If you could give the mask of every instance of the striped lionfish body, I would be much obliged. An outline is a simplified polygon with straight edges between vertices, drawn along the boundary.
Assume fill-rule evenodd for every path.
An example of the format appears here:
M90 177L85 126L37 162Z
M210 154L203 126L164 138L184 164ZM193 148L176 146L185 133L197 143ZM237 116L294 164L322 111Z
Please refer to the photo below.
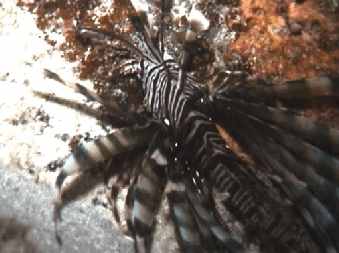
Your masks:
M167 195L181 252L245 252L244 247L232 237L220 216L214 200L215 193L223 194L222 204L244 225L247 232L255 233L257 238L270 247L272 252L339 252L339 228L337 221L339 210L338 178L339 162L337 158L339 145L339 131L325 126L321 126L302 116L297 116L289 110L274 107L272 100L301 101L327 96L338 97L338 79L326 77L290 82L280 88L262 85L253 88L237 84L219 88L212 94L208 94L201 83L187 73L185 53L181 64L177 64L173 59L163 59L163 52L152 41L148 27L143 24L138 15L130 15L130 20L136 31L127 39L119 35L101 32L91 28L79 28L79 35L87 38L118 39L128 44L138 57L138 70L144 96L144 105L151 118L144 123L123 128L89 143L79 146L67 160L57 179L57 187L62 190L62 183L67 176L89 169L117 155L141 149L143 157L134 174L130 176L130 184L126 201L126 212L129 228L135 239L136 252L150 252L155 217L163 195ZM221 136L215 124L218 124L229 131L254 161L248 162L238 156ZM78 90L88 97L91 93L84 88ZM58 207L62 206L62 193L59 197ZM102 103L94 96L89 97Z

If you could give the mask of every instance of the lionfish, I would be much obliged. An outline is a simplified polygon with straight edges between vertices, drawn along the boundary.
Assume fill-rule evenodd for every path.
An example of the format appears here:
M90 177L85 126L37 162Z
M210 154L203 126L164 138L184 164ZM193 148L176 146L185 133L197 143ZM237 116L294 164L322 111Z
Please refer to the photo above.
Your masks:
M58 219L63 201L63 182L69 175L80 174L122 155L136 152L142 155L142 161L135 167L118 173L129 174L127 182L126 213L129 232L133 235L136 252L150 252L157 213L163 198L167 197L178 243L182 252L244 252L245 248L232 234L227 227L217 206L215 196L221 197L220 203L238 220L243 224L246 232L254 234L261 241L274 245L274 252L339 252L339 228L337 221L339 214L339 159L339 131L295 113L294 104L326 97L337 98L339 94L339 78L326 76L309 79L289 81L281 85L268 85L262 82L251 85L242 80L235 80L230 84L222 85L210 92L205 85L188 72L196 52L195 42L197 32L189 25L186 33L181 60L178 64L174 59L165 56L164 29L160 29L156 41L151 30L135 9L127 17L134 30L129 36L77 24L77 36L90 42L103 43L117 40L126 45L135 57L130 64L142 86L145 113L116 114L115 120L124 121L124 126L107 135L77 146L67 158L57 178L56 185L60 193L55 208L55 218ZM252 160L244 159L232 149L218 129L217 125L226 130L244 150ZM96 101L114 111L110 103L82 85L76 85L75 89L89 99ZM48 76L62 82L53 72L47 72ZM165 9L167 1L161 1L161 10ZM277 102L284 102L285 107L279 106Z

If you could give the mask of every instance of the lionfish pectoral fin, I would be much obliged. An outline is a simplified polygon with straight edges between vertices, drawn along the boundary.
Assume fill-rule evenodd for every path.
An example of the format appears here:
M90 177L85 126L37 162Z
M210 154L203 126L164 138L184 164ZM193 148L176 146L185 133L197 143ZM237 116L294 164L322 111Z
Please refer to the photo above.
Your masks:
M61 209L64 204L63 187L63 183L68 177L78 173L82 176L91 168L93 168L117 155L143 147L147 145L147 142L154 131L154 125L150 124L142 127L139 126L133 127L122 128L106 136L102 136L95 140L90 142L84 143L76 148L73 153L69 155L64 164L64 165L56 179L56 185L58 192L58 196L54 204L54 215L53 219L56 225L61 219ZM66 196L68 202L75 198L71 189L72 183L68 189L71 193L71 196Z
M121 128L105 136L102 136L93 141L81 144L74 149L73 153L68 156L62 169L57 178L57 184L58 188L61 188L63 181L69 176L79 172L83 172L100 164L108 160L114 156L126 152L142 147L146 146L148 141L154 130L154 125L148 124L144 127L138 127L140 126Z
M167 181L166 176L165 169L167 165L167 148L164 144L161 134L156 134L151 143L141 164L140 171L133 186L132 192L133 190L132 196L129 197L132 205L130 213L130 221L135 239L135 247L137 252L150 252L153 239L153 233L155 222L155 217L159 209L164 189ZM155 146L153 142L157 142Z
M297 115L289 110L276 108L268 106L232 99L228 99L220 103L222 104L230 106L236 110L248 115L248 117L252 117L264 123L268 123L278 127L295 135L314 145L323 149L326 151L335 155L339 155L339 130L330 127L324 124L317 123L313 120L306 117Z
M339 231L338 226L338 196L336 183L332 180L319 170L330 169L327 162L330 156L330 161L335 159L319 149L296 136L292 136L289 132L285 132L277 126L273 126L269 123L257 118L240 111L239 110L235 127L237 128L238 134L237 138L248 150L257 161L266 167L271 169L283 179L283 183L289 191L288 197L294 204L301 213L311 232L320 242L324 249L334 249L339 250L338 239L338 235ZM318 171L314 166L318 165ZM332 167L333 173L335 168Z
M208 248L218 252L226 251L230 253L240 253L245 251L241 244L231 237L230 233L222 226L218 220L215 215L216 209L210 205L207 206L207 203L212 203L211 195L205 196L197 196L193 191L192 187L186 182L186 192L187 198L192 209L194 214L195 220L198 226L202 236L206 242L209 246ZM208 195L205 192L204 195Z
M170 207L170 211L174 225L175 230L178 241L182 252L187 253L199 252L200 253L206 252L202 243L201 236L199 232L199 229L196 223L190 206L187 200L184 188L182 185L175 184L175 186L167 195L168 200Z
M235 99L242 99L251 102L259 102L268 104L278 100L289 102L304 102L324 97L332 97L337 98L339 95L339 76L320 76L312 78L288 81L282 84L276 85L258 81L255 85L251 84L231 85L224 87L218 88L214 96L221 98L224 97Z

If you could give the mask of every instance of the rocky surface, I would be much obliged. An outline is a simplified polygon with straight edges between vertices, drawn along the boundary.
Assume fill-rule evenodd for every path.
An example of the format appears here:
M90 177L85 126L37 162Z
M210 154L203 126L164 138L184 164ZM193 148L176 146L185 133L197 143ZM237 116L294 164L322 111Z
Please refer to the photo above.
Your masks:
M58 244L55 235L54 225L52 217L53 212L52 203L54 192L52 188L48 185L42 184L37 184L29 177L24 173L20 173L9 170L1 166L0 171L0 186L1 190L0 201L0 253L37 253L50 252L48 253L61 252L67 253L74 252L103 252L107 253L118 252L133 252L133 242L125 237L120 232L113 228L106 210L102 207L93 208L92 202L87 199L71 204L63 210L63 219L57 229L62 241L62 245Z

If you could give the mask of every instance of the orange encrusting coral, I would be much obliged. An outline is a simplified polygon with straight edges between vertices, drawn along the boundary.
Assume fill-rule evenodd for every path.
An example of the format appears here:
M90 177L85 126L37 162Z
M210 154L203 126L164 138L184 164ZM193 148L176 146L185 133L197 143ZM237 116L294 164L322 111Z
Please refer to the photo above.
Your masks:
M339 18L327 6L320 6L320 1L308 0L301 4L286 0L273 1L267 0L242 0L240 6L243 17L247 24L244 30L239 33L239 37L230 45L229 52L236 52L243 56L248 61L249 69L254 76L261 78L266 78L268 77L289 80L315 76L326 73L336 73L339 68Z

